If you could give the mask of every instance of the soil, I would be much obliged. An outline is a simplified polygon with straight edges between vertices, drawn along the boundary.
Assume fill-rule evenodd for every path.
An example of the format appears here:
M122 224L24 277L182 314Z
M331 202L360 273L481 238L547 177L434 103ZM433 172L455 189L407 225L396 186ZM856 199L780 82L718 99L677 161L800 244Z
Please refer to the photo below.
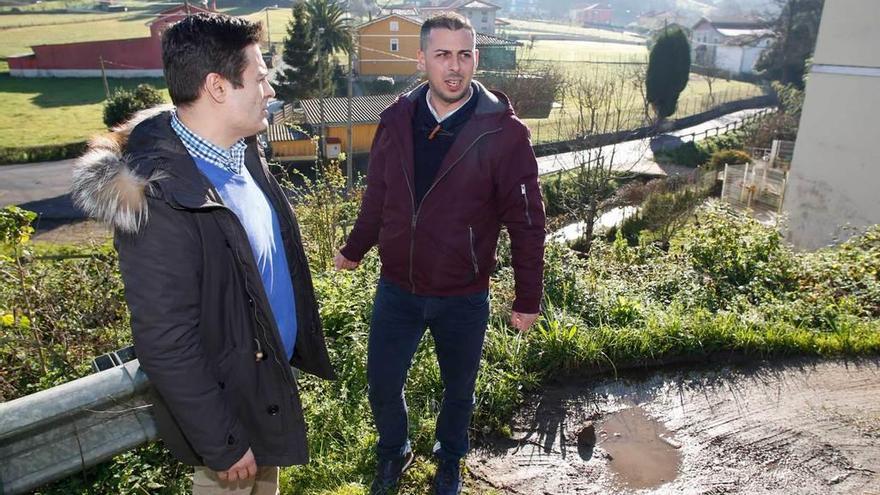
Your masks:
M622 376L548 386L531 398L515 418L512 438L485 439L468 458L467 464L471 479L470 493L496 492L503 494L594 494L625 493L680 494L880 494L880 357L853 361L785 360L778 362L696 369L667 369L648 374ZM595 425L598 442L593 446L578 443L578 432L591 420Z

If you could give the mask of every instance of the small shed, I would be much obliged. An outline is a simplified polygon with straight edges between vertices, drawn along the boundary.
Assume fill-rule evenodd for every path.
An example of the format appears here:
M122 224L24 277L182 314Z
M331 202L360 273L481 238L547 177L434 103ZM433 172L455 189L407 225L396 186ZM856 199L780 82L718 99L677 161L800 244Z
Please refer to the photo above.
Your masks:
M301 130L287 124L271 124L267 129L267 139L271 151L272 159L278 161L310 161L317 159L317 146L316 141L306 133Z

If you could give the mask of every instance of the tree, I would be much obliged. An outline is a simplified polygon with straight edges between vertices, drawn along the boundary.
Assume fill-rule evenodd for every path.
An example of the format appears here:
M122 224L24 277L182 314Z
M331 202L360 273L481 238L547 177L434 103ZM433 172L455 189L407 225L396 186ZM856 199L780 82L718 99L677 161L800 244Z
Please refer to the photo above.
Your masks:
M163 103L164 99L161 93L155 88L148 84L140 84L133 90L129 90L122 88L116 89L113 95L105 104L103 118L105 124L109 129L123 123L129 119L137 112Z
M589 252L597 221L614 196L616 180L629 175L646 150L634 148L619 153L616 145L590 146L590 141L598 136L624 132L628 129L634 113L639 115L637 96L631 91L626 74L622 72L618 78L603 77L599 74L583 74L568 81L565 89L565 98L572 114L576 129L575 134L583 140L584 149L571 154L571 162L564 177L560 173L555 181L550 180L544 190L550 193L547 209L559 211L569 220L576 222L579 226L579 237L574 243L584 252Z
M287 36L284 41L283 58L285 69L276 76L276 82L273 86L279 98L286 101L291 101L311 97L317 95L319 86L319 76L317 50L313 33L313 26L309 21L305 5L301 2L296 2L293 7L293 16L287 27Z
M773 26L775 40L768 49L764 51L755 66L756 70L770 80L780 81L784 84L792 84L803 90L807 60L811 57L815 47L824 0L775 0L782 5L782 9Z
M320 36L321 49L323 57L330 57L334 52L341 51L347 53L352 52L352 39L349 27L349 20L346 16L345 5L335 0L307 0L305 6L312 26L317 34L319 28L325 29Z
M646 83L647 98L653 107L657 115L661 119L668 117L675 113L679 95L687 85L691 63L689 42L686 35L681 29L674 27L665 29L650 52Z

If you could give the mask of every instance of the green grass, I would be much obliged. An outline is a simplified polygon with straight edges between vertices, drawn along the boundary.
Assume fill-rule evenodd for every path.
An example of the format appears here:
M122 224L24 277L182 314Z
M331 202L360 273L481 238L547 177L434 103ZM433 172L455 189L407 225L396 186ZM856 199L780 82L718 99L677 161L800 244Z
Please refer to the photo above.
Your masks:
M532 59L543 60L548 60L565 63L590 61L595 62L647 62L648 52L646 46L590 41L568 40L537 40L533 42L521 41L521 45L518 49L518 58L522 60Z
M103 123L104 86L100 78L14 78L5 73L0 75L0 112L0 147L51 144L81 141L106 129ZM165 90L164 79L109 79L110 88L132 88L141 83L148 83Z
M610 41L621 41L644 42L644 38L640 36L629 33L621 33L609 30L593 28L588 28L552 22L534 20L506 19L511 25L504 27L504 33L508 35L515 35L521 38L526 38L530 35L540 36L542 34L558 34L575 35L587 37L599 38Z

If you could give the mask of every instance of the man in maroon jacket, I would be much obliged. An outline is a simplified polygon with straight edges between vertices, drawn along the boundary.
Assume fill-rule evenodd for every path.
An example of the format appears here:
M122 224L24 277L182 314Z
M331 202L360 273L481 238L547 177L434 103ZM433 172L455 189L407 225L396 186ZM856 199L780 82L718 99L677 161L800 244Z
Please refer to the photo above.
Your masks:
M538 315L542 293L545 216L538 181L538 169L526 126L516 117L506 97L472 81L478 60L473 27L459 14L443 14L427 20L422 26L418 68L425 71L429 81L403 96L383 112L371 151L366 190L357 222L335 261L337 269L355 269L367 251L378 244L382 267L372 317L368 356L369 399L379 434L377 475L371 493L385 493L394 488L413 457L408 437L407 411L403 390L411 359L426 328L431 329L445 389L436 429L435 454L439 461L433 492L440 494L457 494L461 491L460 461L469 449L468 429L474 404L474 389L489 313L489 277L495 266L495 251L502 224L510 234L516 293L510 321L521 333L528 330Z

